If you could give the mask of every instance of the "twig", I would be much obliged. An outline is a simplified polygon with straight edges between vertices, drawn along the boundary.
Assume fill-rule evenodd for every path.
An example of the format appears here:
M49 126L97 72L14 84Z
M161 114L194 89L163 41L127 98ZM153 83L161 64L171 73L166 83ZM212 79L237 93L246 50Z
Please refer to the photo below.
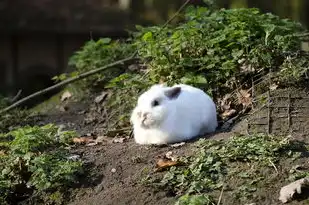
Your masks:
M10 100L12 103L16 101L20 96L22 92L21 88L16 95Z
M59 83L47 88L34 93L20 100L0 111L0 114L2 114L14 108L15 108L25 102L36 97L46 93L74 82L85 78L92 75L100 72L115 66L118 65L122 64L135 58L136 52L134 54L127 58L117 61L114 62L105 66L86 72L75 77L73 77Z
M273 162L269 159L269 161L274 168L277 174L279 173L277 168Z
M271 113L270 98L270 91L267 91L268 96L267 97L267 109L268 107L267 116L267 126L268 124L267 129L267 133L270 134L271 130L270 126L271 122L270 123L271 119Z
M223 184L220 194L217 204L218 205L220 205L222 198L224 187L224 186Z
M175 19L179 14L187 5L190 1L191 0L187 0L174 14L171 18L167 20L165 24L164 24L162 28L166 27L173 19L174 21L174 17Z

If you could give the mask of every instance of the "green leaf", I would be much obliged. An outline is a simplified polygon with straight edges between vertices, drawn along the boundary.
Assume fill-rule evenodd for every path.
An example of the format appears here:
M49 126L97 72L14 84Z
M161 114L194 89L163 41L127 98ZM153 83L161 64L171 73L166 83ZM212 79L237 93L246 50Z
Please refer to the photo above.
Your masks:
M153 36L152 32L148 31L150 32L145 33L142 38L145 42L146 41L152 40Z

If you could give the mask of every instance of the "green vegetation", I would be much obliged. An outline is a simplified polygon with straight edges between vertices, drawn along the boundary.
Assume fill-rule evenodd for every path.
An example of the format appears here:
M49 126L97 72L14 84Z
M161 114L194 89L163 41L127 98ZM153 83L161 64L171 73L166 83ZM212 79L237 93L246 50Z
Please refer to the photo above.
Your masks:
M37 126L32 127L27 126L14 130L5 134L1 134L0 139L0 164L1 168L0 177L0 198L1 204L9 203L13 204L26 199L35 201L40 200L45 203L52 202L61 201L61 191L75 183L77 174L82 173L82 162L78 160L74 161L68 159L69 153L66 147L76 133L72 131L63 131L52 123L41 127Z
M181 186L174 184L174 187L179 187L177 191L183 192L188 191L189 193L194 192L199 192L204 191L210 188L218 188L223 185L217 183L222 180L227 171L227 164L234 161L258 161L269 164L270 161L274 161L277 157L280 150L286 146L286 140L282 140L263 135L255 135L253 136L235 136L226 141L205 140L201 140L199 144L200 147L196 157L193 157L189 167L186 174L181 177L177 177L177 169L173 170L166 174L162 182L166 186L167 184L171 185L176 182L175 179L182 179ZM183 174L182 169L179 174Z
M224 185L224 190L229 190L236 203L247 202L246 200L255 198L254 194L258 189L260 185L265 187L275 179L278 168L282 160L290 160L291 162L299 158L300 150L307 151L304 146L289 139L288 137L284 138L261 134L249 135L237 135L225 140L216 140L202 139L197 142L197 150L192 156L182 158L181 160L184 166L171 167L167 173L162 177L159 175L151 175L146 182L148 185L174 193L176 196L183 195L177 203L184 201L204 200L203 204L211 204L211 198L219 196L214 195L214 191L220 191ZM302 172L303 175L309 172Z
M178 201L177 201L175 205L215 205L215 204L210 196L206 195L190 195L186 194L186 195L180 197Z
M141 38L137 40L137 44L140 56L144 58L148 57L152 57L149 63L150 71L150 79L154 82L158 82L163 75L169 83L180 82L194 84L200 87L202 85L213 90L217 90L221 88L227 89L229 84L234 83L230 79L240 72L243 72L255 74L257 70L264 69L280 69L280 62L285 59L284 52L294 52L298 50L301 40L294 34L302 31L301 25L289 20L283 20L271 14L262 14L256 9L237 9L212 11L206 8L189 8L186 14L186 23L182 24L175 28L167 28L160 31L159 35L154 36L158 31L158 27L147 28L142 30L143 34ZM242 81L246 75L238 75L238 80Z
M308 70L308 53L298 51L303 38L304 29L299 23L286 19L282 19L272 14L263 14L257 9L217 9L213 6L209 8L190 6L183 15L183 21L177 25L145 27L137 26L137 31L132 33L132 37L126 41L112 41L106 38L95 41L90 41L72 57L70 64L77 70L68 75L73 76L132 55L137 49L139 61L130 62L137 69L131 69L126 65L108 70L86 79L79 83L90 89L95 88L98 84L112 90L113 95L109 100L109 108L118 112L112 120L116 128L128 124L128 110L132 109L138 95L152 84L163 81L170 85L176 83L187 83L202 88L216 99L234 90L243 84L250 86L251 77L261 73L265 74L272 71L274 77L284 85L299 83ZM54 78L60 80L66 79L66 74Z

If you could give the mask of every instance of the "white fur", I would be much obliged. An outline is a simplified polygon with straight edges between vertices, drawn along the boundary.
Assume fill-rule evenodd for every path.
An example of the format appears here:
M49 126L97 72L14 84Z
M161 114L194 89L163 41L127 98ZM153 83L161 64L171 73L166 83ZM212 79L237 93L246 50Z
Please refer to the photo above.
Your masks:
M204 92L200 89L187 85L179 84L172 87L181 87L181 91L178 97L174 99L169 99L164 93L164 91L170 88L162 85L154 85L147 91L138 98L138 102L131 115L131 121L133 125L134 137L137 144L163 144L174 143L188 140L194 137L215 131L218 125L217 120L216 106L211 98ZM155 99L159 99L160 103L159 106L153 107L151 103ZM143 123L142 114L148 112L149 114Z

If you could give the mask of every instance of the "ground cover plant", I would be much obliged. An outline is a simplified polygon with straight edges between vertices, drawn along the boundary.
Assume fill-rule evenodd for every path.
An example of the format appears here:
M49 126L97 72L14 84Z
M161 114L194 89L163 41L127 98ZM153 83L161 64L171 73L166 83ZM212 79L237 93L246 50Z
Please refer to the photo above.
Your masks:
M66 147L72 141L72 137L76 136L76 133L72 131L63 131L58 127L52 124L48 124L44 126L25 126L9 132L0 136L0 164L1 168L0 179L0 198L1 204L15 204L26 199L29 200L30 204L36 201L43 203L62 201L62 191L76 182L76 176L82 172L82 163L80 160L74 161L69 159L69 153Z
M292 174L293 172L287 175L283 171L279 173L280 163L287 160L292 163L302 158L300 154L308 152L306 147L303 143L299 143L290 139L290 137L280 137L262 134L248 135L235 135L228 139L221 140L201 139L196 143L197 147L192 156L180 158L180 162L184 166L175 166L170 168L163 176L160 174L152 174L147 176L144 182L145 184L161 189L165 189L168 193L172 193L177 197L181 196L175 204L217 204L219 196L218 191L223 191L232 198L233 204L255 202L258 198L256 192L262 187L266 187L274 181L279 180L284 176L286 177L286 182L308 175L308 171ZM292 169L291 165L284 165L286 170Z
M69 75L76 75L129 56L136 50L138 60L131 62L131 66L125 65L107 70L81 82L86 88L94 88L94 84L100 82L106 89L110 89L113 94L109 101L108 108L119 111L112 119L118 127L126 125L128 121L128 110L132 109L138 95L154 83L164 82L170 85L177 83L185 83L201 88L217 100L241 86L250 87L252 76L265 75L271 71L274 80L286 86L298 84L308 72L308 52L300 51L300 43L306 39L305 30L300 23L287 19L281 19L277 16L269 13L265 14L254 8L244 9L219 9L215 7L196 7L190 6L182 15L184 20L175 25L145 27L137 26L137 31L132 32L132 37L126 41L112 41L106 38L95 41L90 41L71 58L70 65L74 67L75 71ZM65 75L55 77L60 80L65 79Z

